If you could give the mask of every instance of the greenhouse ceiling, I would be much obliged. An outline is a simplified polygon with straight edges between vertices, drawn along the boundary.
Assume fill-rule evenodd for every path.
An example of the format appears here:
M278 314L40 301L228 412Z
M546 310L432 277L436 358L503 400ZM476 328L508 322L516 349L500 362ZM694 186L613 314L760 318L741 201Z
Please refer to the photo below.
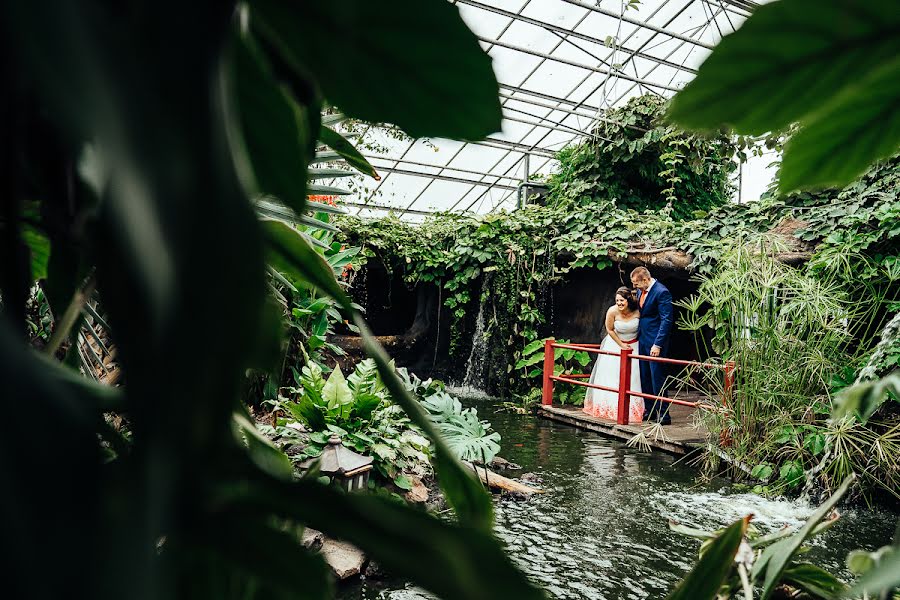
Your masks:
M516 207L518 186L527 179L552 172L555 152L590 132L600 110L621 105L631 97L649 93L670 97L696 75L696 70L720 39L735 30L760 3L748 0L454 0L462 16L492 59L499 85L504 119L501 131L478 143L465 143L441 139L409 140L382 128L367 127L356 144L371 147L365 152L381 176L380 181L360 180L343 203L349 212L364 217L383 216L388 210L414 221L436 211L484 213ZM770 156L752 159L738 171L736 201L756 199L771 179Z

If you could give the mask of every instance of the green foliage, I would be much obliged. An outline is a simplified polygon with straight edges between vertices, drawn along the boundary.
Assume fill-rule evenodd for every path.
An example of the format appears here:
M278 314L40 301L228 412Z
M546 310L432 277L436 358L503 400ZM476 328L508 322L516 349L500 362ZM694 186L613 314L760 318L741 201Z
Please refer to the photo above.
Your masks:
M272 433L283 447L295 446L290 456L294 462L317 457L326 446L331 435L338 435L344 445L360 453L374 457L374 468L384 482L392 482L402 489L409 489L409 477L421 478L431 474L429 441L398 405L394 404L378 374L374 360L368 359L359 363L346 379L338 367L325 379L320 366L313 361L304 366L296 388L292 387L285 390L290 398L281 398L273 403L274 409L280 413ZM311 433L300 432L298 422Z
M896 476L897 428L893 420L864 428L860 422L829 419L834 391L830 384L845 368L870 351L872 325L881 318L872 308L886 292L883 282L846 282L832 269L809 268L806 272L783 264L767 254L774 241L757 245L741 244L722 258L713 274L699 276L700 288L695 296L681 302L680 327L697 333L699 343L705 345L711 331L712 348L703 348L739 365L726 409L704 411L704 420L722 454L707 454L707 466L712 470L719 468L718 458L724 454L737 464L754 465L749 475L765 484L770 493L815 483L829 489L852 472L861 473L860 482L864 493L877 486L898 494L900 482ZM714 396L722 396L718 373L710 383ZM853 301L853 296L870 298L865 306ZM853 263L858 260L846 251L843 258Z
M438 390L422 400L423 407L427 410L451 449L461 461L478 461L488 464L500 450L500 435L496 432L490 432L490 425L485 421L480 420L474 408L463 409L461 403L443 390Z
M244 185L252 194L271 195L300 213L306 200L306 168L308 158L313 151L319 124L319 107L297 103L275 78L268 60L252 36L234 36L228 83L234 88L231 98L236 99L237 106L233 107L240 121L240 134L234 133L229 138L234 152L244 157L250 168L239 175L245 177ZM267 134L272 130L283 131L284 135L274 136Z
M847 185L874 161L896 154L900 140L900 117L895 109L900 95L900 17L892 0L876 0L862 4L846 0L823 3L814 0L783 0L760 7L735 33L725 37L701 66L695 79L674 98L670 113L671 119L686 127L713 130L726 125L739 132L758 135L800 123L800 130L786 145L779 186L782 193L802 188Z
M441 137L478 140L498 130L501 117L498 88L489 57L484 52L474 52L478 42L460 18L458 8L435 2L424 4L414 0L393 0L390 11L375 3L353 0L337 6L314 5L302 7L275 0L253 0L252 7L258 12L260 32L298 72L314 69L323 94L347 115L372 122L391 122L415 137ZM321 40L332 40L341 45L337 53L333 45ZM427 85L422 84L425 73L429 79Z
M751 515L739 520L719 533L690 529L674 523L669 525L674 531L703 540L700 550L700 561L668 598L728 598L740 595L747 600L753 600L755 587L762 587L760 598L770 598L777 588L791 588L804 592L813 598L830 599L848 588L833 575L809 563L803 563L796 560L807 550L803 543L834 525L839 517L832 511L851 486L852 476L847 478L829 499L819 507L803 526L796 530L785 529L762 537L750 523Z
M280 221L257 221L257 192L271 193L303 219L307 171L319 132L320 90L347 115L395 121L417 134L472 138L500 128L496 83L486 57L452 5L432 0L422 3L386 2L373 9L357 4L187 3L172 10L146 10L142 3L44 5L13 3L4 17L2 77L8 85L3 121L16 124L14 135L3 137L4 155L16 157L18 167L2 200L2 271L3 321L0 325L4 394L29 400L29 408L42 415L42 431L67 451L65 470L44 440L15 431L3 437L4 468L7 542L16 549L6 584L10 596L51 598L71 594L100 598L184 596L229 598L322 598L330 593L324 568L289 532L304 523L359 546L394 573L408 577L435 593L450 598L540 597L490 535L491 499L453 457L428 418L404 389L334 277L332 266L302 233ZM240 391L246 369L266 363L279 338L266 295L266 254L290 285L315 287L359 326L384 382L410 419L433 439L435 468L460 524L434 518L379 497L344 494L313 481L285 479L282 462L241 417ZM51 241L45 292L56 315L89 274L102 297L127 383L120 391L72 381L72 372L23 348L24 307L33 274L22 238L23 206L40 202L34 226ZM349 31L348 39L369 44L348 68L350 52L334 53L333 46ZM109 411L128 418L133 435L127 440L102 417ZM395 58L401 44L410 63L383 71L381 48ZM334 30L355 5L373 20ZM406 83L404 94L384 84L384 71ZM73 176L89 143L94 163ZM314 49L281 44L283 31L304 33L291 41ZM438 48L447 60L439 65L420 48ZM71 491L65 503L54 502L58 488ZM361 72L380 79L369 89ZM423 30L420 15L434 23Z
M701 555L700 560L674 591L668 596L669 600L712 600L718 597L721 588L726 578L731 571L734 560L747 529L750 520L749 517L737 521L716 536L709 535L709 541Z
M596 127L584 141L561 151L557 156L560 169L548 178L552 201L578 205L610 202L617 208L656 212L664 211L677 220L692 218L696 211L707 211L727 203L732 193L729 177L736 167L734 160L736 146L726 135L713 139L686 133L662 121L666 103L660 96L648 94L633 98L624 106L603 111Z
M529 342L522 351L522 357L516 362L515 366L521 381L527 384L530 388L539 390L542 384L543 364L545 353L545 343L548 338ZM589 367L593 361L590 353L569 348L554 348L554 375L558 376L589 372ZM563 404L578 404L584 402L584 387L562 382L554 382L554 398ZM562 344L569 344L571 340L561 339L555 342ZM526 408L531 401L531 397L527 395L525 399Z
M833 414L834 418L841 419L851 415L864 424L886 400L891 399L895 401L900 400L900 372L896 372L879 380L862 383L841 391L836 399Z
M769 195L758 202L741 205L731 203L705 211L697 211L693 219L677 220L670 214L621 209L609 200L579 205L561 202L546 206L529 205L518 211L481 216L439 214L416 226L392 216L366 221L344 216L337 220L347 244L362 247L365 260L379 259L389 271L412 285L423 283L440 286L443 305L453 313L452 354L459 360L467 356L472 324L465 318L478 312L477 305L485 300L490 371L507 375L491 383L494 390L524 391L524 380L512 373L527 343L545 334L550 287L575 268L609 268L626 253L658 248L673 248L691 255L691 268L707 275L737 240L763 244L772 254L804 252L815 246L809 266L814 277L830 280L856 294L873 294L887 300L897 297L900 271L900 227L900 157L873 166L864 176L841 191L814 194L803 192L784 198Z

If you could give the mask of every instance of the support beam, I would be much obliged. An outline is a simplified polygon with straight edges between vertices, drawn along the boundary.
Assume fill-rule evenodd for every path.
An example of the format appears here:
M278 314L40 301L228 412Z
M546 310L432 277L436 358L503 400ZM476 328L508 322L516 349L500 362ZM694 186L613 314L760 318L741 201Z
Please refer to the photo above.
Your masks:
M593 118L593 114L600 110L599 107L592 106L567 99L519 87L508 85L503 83L499 83L499 88L503 91L510 92L502 96L520 101L533 103L540 106L552 107L556 110L560 110L567 111L578 116L585 116L584 113L574 112L579 106L592 114L585 115ZM532 100L523 97L523 95L541 99L554 104L538 104ZM561 105L569 105L574 108L565 108Z
M660 89L673 92L679 92L680 88L665 85L631 76L621 71L606 69L585 64L533 50L505 42L479 36L475 36L482 42L535 56L541 58L593 72L630 81L641 84L647 87Z
M624 124L613 119L608 119L596 116L592 114L581 113L558 106L553 105L548 103L544 103L514 95L501 93L501 97L528 104L566 113L577 117L581 117L589 119L593 122L599 121L623 126L630 129L644 133L650 130L637 126L628 124ZM584 135L593 135L593 133L584 132Z
M448 165L438 165L419 162L403 158L394 158L368 154L364 156L371 161L389 161L402 164L442 170L452 171L481 177L486 176L509 180L510 186L514 183L518 183L518 178L509 176L497 175L464 169ZM378 165L372 165L377 169L382 168Z
M378 167L378 170L398 174L430 179L434 179L476 186L488 186L509 191L518 189L512 186L473 180L441 174L432 174L393 167ZM503 177L496 175L497 180ZM490 173L484 176L491 177ZM396 160L394 159L385 159L388 160Z
M458 4L463 4L504 16L554 32L571 37L606 47L604 41L589 35L548 23L523 15L504 10L497 7L484 4L475 0L458 0ZM649 54L643 53L620 45L618 49L625 52L632 53L641 58L668 66L675 69L695 74L696 70L687 67L674 62L664 60Z
M392 212L402 214L412 214L426 216L430 216L436 213L432 212L398 207L390 207L374 204L368 204L353 202L341 201L341 205L361 209L367 209L385 212Z
M562 0L563 2L580 7L611 18L632 24L638 27L648 29L657 33L711 50L713 46L686 36L656 26L649 23L618 14L595 5L587 3L582 0Z
M495 147L499 146L505 149L510 149L544 156L555 159L557 152L553 150L509 141L491 137L489 137L479 142L469 142L479 145L483 145L489 147Z

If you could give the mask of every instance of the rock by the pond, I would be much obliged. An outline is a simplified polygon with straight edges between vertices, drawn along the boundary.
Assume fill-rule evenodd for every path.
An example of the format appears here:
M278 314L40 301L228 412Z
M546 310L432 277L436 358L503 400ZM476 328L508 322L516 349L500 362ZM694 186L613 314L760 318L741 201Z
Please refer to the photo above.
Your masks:
M298 455L302 453L305 447L300 444L292 444L285 449L285 453L289 456L293 456Z
M497 456L492 459L489 466L492 468L502 470L516 470L521 469L521 466L515 463L509 461L501 457Z
M406 500L412 503L422 503L427 502L429 495L429 491L422 481L420 477L411 477L412 489L408 491L404 494Z
M348 543L326 538L323 543L320 552L326 562L330 567L335 576L339 580L343 580L360 575L365 561L365 555L355 547Z
M303 531L301 538L301 544L306 548L312 551L317 551L322 547L325 537L321 532L306 526Z
M535 473L529 472L523 474L518 478L520 482L527 483L541 483L541 477Z
M387 575L383 568L374 560L370 560L366 567L364 571L364 575L366 579L384 579Z

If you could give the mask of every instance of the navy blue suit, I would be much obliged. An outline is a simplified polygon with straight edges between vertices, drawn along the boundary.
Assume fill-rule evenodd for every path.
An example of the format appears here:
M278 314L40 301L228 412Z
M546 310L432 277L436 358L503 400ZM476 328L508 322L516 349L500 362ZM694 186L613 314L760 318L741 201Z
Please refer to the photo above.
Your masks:
M640 355L649 355L654 344L660 348L660 356L667 357L669 346L669 339L673 324L674 316L671 292L660 282L656 280L649 291L641 309L638 339ZM666 377L666 365L658 362L640 361L640 369L642 392L661 396ZM668 402L645 399L645 419L666 422L670 422ZM644 293L640 290L638 298L639 302Z

